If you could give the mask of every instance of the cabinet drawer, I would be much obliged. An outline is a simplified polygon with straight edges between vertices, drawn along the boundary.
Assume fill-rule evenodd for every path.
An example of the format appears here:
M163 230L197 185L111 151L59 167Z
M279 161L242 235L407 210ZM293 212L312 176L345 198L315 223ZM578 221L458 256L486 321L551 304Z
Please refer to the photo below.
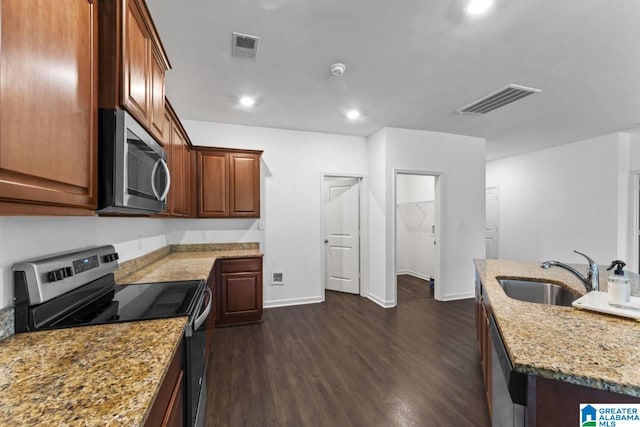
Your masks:
M262 258L258 257L259 258L233 259L221 260L221 274L236 273L247 272L260 271L262 263Z

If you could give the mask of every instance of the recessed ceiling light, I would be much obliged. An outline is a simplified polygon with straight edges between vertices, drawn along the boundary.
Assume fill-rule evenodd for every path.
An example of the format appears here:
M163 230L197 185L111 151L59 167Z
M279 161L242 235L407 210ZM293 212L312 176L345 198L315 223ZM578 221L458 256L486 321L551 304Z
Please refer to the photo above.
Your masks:
M248 108L253 107L255 104L255 98L248 96L244 96L239 99L240 106L241 105Z
M493 4L493 0L471 0L468 4L466 8L466 12L471 15L478 15L483 13L487 11Z
M346 112L346 117L351 120L355 120L359 118L360 116L360 112L357 110L353 109Z

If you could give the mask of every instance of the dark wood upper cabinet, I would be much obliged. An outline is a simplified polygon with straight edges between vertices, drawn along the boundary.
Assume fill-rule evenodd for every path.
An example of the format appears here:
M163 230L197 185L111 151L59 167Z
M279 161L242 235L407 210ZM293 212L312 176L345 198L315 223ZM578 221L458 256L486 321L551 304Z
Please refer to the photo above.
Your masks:
M43 0L36 2L20 0L3 0L1 4L0 86L0 213L19 214L38 214L89 215L96 208L97 194L97 107L98 15L97 2L70 0Z
M174 110L168 100L166 99L164 121L164 127L171 130L164 133L170 135L164 138L165 142L165 149L168 155L168 163L171 175L171 185L169 193L169 201L168 212L171 216L182 217L190 217L194 216L193 198L194 196L196 183L193 177L193 154L189 151L190 143L188 136Z
M260 154L246 153L231 152L229 156L230 188L229 194L230 206L230 216L235 217L260 217Z
M184 217L194 217L193 202L193 186L198 184L192 180L192 153L189 149L188 145L185 140L183 147L183 177L184 181L183 208Z
M198 217L247 217L256 218L260 217L260 165L261 151L222 149L208 149L198 147Z
M151 133L155 135L159 142L163 143L165 138L165 130L164 126L165 114L165 70L159 55L156 50L154 50L153 59L151 63L151 104L150 127Z
M99 48L100 52L99 67L100 73L99 104L100 108L124 108L133 116L161 143L166 137L165 133L171 131L164 128L165 90L165 73L171 67L144 0L101 0L100 6Z
M198 152L198 217L229 217L228 153L222 152Z
M173 159L173 170L171 171L172 181L172 186L174 191L170 192L173 199L172 206L173 208L171 213L177 216L184 216L184 195L185 191L184 174L184 152L183 148L185 144L184 139L176 122L172 122L172 126L171 147Z

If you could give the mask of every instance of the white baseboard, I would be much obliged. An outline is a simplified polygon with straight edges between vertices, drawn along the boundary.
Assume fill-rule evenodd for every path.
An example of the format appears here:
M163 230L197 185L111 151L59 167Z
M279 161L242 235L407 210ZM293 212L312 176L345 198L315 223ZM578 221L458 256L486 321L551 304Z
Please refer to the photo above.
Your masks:
M316 297L295 298L267 301L263 301L263 308L270 308L299 305L319 303L323 302L321 295Z
M403 270L396 273L399 274L403 274L407 275L428 281L430 281L430 276L410 270Z
M386 301L371 293L367 293L367 298L369 299L380 306L384 308L393 308L394 306L393 301Z
M451 301L458 300L475 298L475 293L473 292L469 292L471 293L464 293L452 294L444 296L441 300L442 301Z

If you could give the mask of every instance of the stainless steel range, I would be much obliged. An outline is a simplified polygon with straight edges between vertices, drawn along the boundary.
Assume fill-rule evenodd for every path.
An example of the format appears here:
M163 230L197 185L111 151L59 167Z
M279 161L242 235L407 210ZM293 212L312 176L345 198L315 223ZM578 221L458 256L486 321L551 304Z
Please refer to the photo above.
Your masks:
M113 272L118 268L118 255L112 245L55 255L19 263L14 266L15 332L23 332L162 318L188 316L188 322L185 328L184 353L185 367L186 425L203 426L206 401L205 348L206 320L210 312L212 303L212 293L204 281L185 281L124 285L115 285Z

